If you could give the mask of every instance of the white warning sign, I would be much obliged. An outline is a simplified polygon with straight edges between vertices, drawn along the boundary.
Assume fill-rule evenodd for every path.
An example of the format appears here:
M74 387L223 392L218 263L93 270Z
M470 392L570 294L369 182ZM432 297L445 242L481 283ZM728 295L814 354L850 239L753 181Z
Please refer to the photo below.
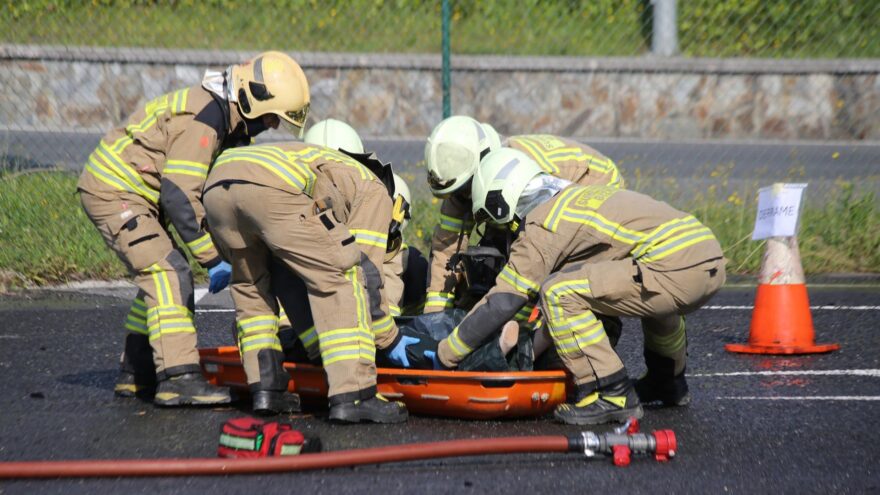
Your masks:
M773 185L761 188L758 195L758 206L754 231L751 239L758 240L773 237L787 237L797 235L798 223L804 190L809 185L804 183L794 184L777 183Z

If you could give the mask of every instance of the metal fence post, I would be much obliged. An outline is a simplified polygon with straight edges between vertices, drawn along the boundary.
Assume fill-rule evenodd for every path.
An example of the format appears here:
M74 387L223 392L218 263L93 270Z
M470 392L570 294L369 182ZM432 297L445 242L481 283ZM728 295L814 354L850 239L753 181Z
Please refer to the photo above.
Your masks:
M677 21L677 11L676 0L651 0L653 11L652 42L652 51L655 55L666 56L672 56L678 54Z
M450 91L451 83L450 50L450 31L451 15L450 0L442 0L442 83L443 105L443 118L445 119L451 115L451 100Z

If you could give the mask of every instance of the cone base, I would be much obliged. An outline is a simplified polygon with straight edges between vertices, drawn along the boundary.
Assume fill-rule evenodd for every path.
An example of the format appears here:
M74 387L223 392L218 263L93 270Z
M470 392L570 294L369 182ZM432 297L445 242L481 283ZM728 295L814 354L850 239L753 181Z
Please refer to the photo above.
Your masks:
M782 355L810 354L831 352L840 349L839 344L819 344L807 346L771 345L735 344L726 344L725 348L728 352L739 353L759 354Z

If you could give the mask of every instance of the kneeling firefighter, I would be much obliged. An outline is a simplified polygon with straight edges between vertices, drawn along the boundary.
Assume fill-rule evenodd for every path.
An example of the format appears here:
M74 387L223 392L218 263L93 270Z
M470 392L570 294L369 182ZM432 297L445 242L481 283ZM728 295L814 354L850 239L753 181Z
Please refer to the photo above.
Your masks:
M306 144L298 144L298 153L304 155L313 173L326 176L333 185L332 209L353 235L357 246L362 252L360 264L365 277L373 335L378 352L377 360L381 365L408 366L406 347L416 343L400 333L391 313L383 266L386 257L395 255L394 250L400 248L400 227L405 219L409 204L401 198L393 203L394 183L390 166L382 164L372 153L365 153L360 138L354 129L341 121L330 119L315 124L305 135ZM302 295L305 287L295 274L275 263L281 269L273 270L272 283L290 321L292 331L299 339L309 360L317 363L318 352L312 308L304 304ZM286 347L295 343L293 338L282 335ZM393 236L392 251L389 254L389 233Z
M431 191L437 197L442 198L440 223L436 226L432 237L431 274L425 311L429 313L455 307L468 310L487 292L509 255L511 245L522 226L516 222L500 227L483 223L478 246L467 247L471 232L477 227L471 215L470 183L485 154L504 146L520 150L534 160L550 178L561 178L580 185L605 185L616 188L623 187L623 180L614 162L590 146L565 138L549 135L529 135L513 136L503 140L491 125L463 116L453 116L437 124L428 140L425 157ZM603 322L614 346L622 329L620 318L597 314ZM526 305L513 320L523 323L530 319L534 308ZM536 183L528 193L537 196L547 194L542 183Z
M115 389L116 395L127 397L155 392L155 405L168 406L227 403L230 399L228 389L207 384L200 372L193 315L193 278L185 254L169 234L168 223L172 224L192 256L209 271L211 293L224 289L230 277L230 265L221 259L206 228L201 193L212 162L222 150L248 143L254 135L283 123L302 129L309 109L309 87L302 69L292 58L280 52L266 52L243 64L231 66L223 72L207 71L200 85L179 90L151 100L128 119L126 124L107 133L89 158L77 186L84 209L105 240L132 273L139 289L126 320L127 335L120 373Z
M347 213L341 194L333 184L339 178L325 174L324 166L339 161L339 168L355 168L353 160L335 151L297 142L286 142L232 149L220 156L208 177L204 197L210 227L221 251L232 264L231 292L235 303L239 345L256 413L267 414L299 410L299 397L287 392L289 376L283 368L283 353L278 334L278 300L282 300L288 315L299 316L293 304L306 305L314 319L312 331L329 383L330 420L344 422L371 421L385 423L403 422L408 414L402 403L388 401L376 392L375 339L372 332L360 250L353 232L346 227ZM305 291L291 300L272 289L282 271L299 282ZM283 270L272 270L273 259L283 264Z
M517 150L503 148L488 154L474 176L472 187L473 210L476 220L502 225L517 221L525 226L513 244L510 257L492 289L437 348L437 364L451 369L527 304L538 299L553 343L567 370L573 374L578 389L572 402L558 406L553 416L568 424L596 424L642 416L641 404L620 358L613 349L597 313L642 318L648 374L637 384L643 400L679 404L687 400L687 385L684 378L686 352L685 315L705 304L721 287L725 279L723 251L711 231L692 216L642 194L605 186L580 186L548 175L528 156ZM552 194L532 195L536 182Z

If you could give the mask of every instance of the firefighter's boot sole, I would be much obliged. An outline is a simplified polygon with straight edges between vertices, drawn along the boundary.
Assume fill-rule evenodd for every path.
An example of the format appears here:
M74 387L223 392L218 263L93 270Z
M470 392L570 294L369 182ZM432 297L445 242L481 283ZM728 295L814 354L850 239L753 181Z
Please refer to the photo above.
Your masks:
M253 393L252 401L254 414L262 416L271 416L281 414L296 413L301 411L301 405L299 395L293 393L278 391L259 390Z

